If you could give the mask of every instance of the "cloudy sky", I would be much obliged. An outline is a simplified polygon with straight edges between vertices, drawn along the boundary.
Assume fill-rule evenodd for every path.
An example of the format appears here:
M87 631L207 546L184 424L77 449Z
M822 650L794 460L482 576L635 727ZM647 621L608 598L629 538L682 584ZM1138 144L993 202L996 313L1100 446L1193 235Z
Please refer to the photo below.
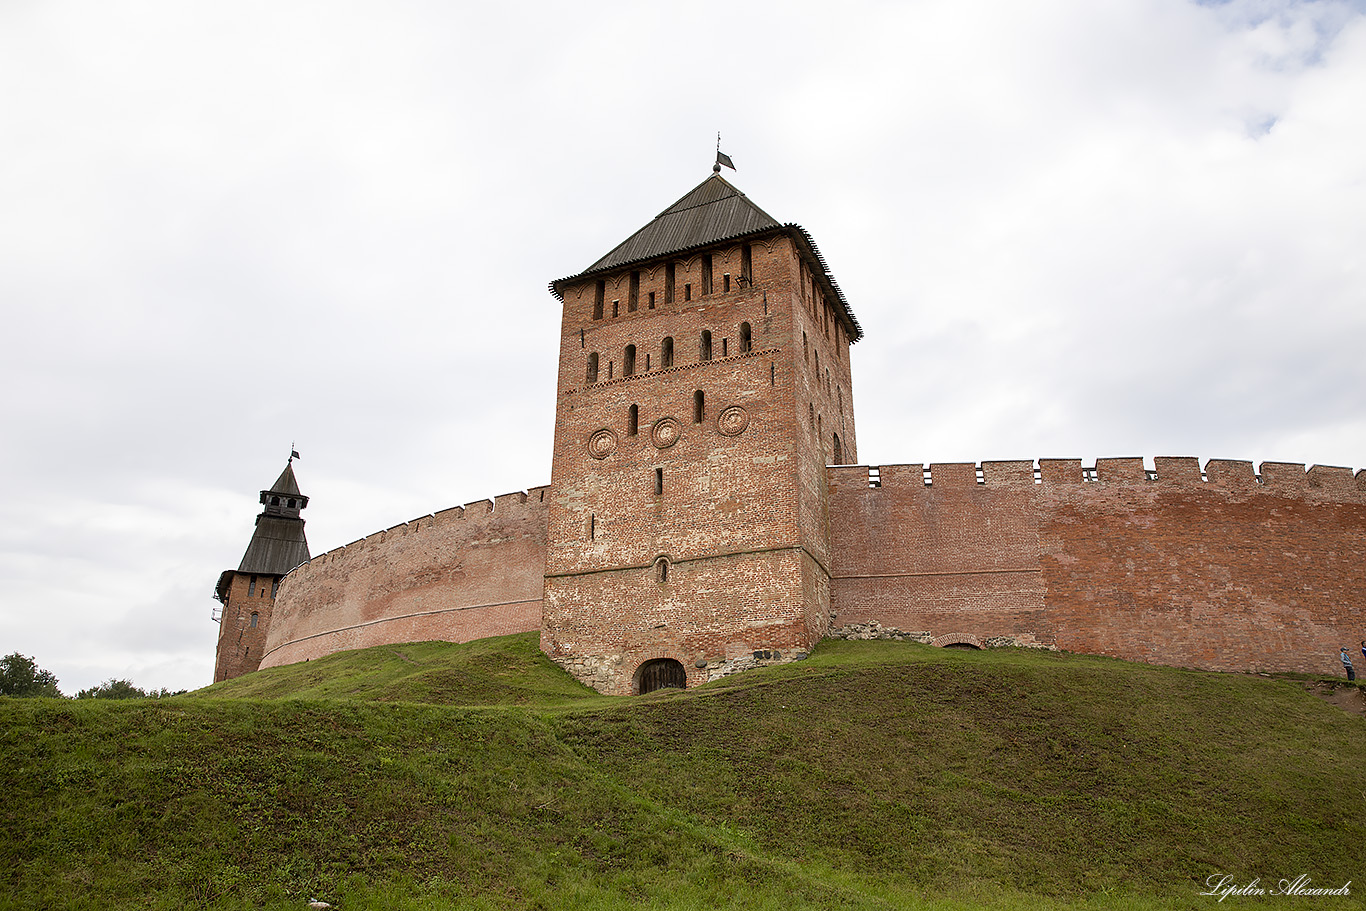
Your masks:
M212 680L214 581L241 559L265 488L296 446L314 554L433 510L549 482L558 309L545 284L581 270L710 174L717 132L740 170L725 175L776 218L804 225L815 237L867 333L853 355L860 461L877 464L1018 458L1182 455L1366 467L1366 2L1098 0L725 3L187 2L0 0L0 297L6 341L0 361L0 653L23 652L57 674L66 693L118 676L145 687L196 688Z

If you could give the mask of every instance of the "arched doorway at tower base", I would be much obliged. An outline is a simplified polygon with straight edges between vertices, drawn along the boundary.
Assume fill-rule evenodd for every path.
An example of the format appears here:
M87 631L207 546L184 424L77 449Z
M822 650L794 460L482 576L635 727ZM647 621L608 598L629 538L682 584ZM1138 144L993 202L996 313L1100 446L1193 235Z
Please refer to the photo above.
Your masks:
M636 672L636 692L642 695L659 689L670 688L686 688L686 671L679 661L668 658L659 658L644 662Z

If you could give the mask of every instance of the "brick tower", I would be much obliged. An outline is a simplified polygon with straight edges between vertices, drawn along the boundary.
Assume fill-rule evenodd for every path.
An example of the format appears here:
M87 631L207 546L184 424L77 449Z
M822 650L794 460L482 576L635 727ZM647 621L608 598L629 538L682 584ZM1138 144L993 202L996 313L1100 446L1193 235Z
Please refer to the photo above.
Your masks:
M581 680L607 693L638 693L664 686L692 686L748 666L790 660L811 648L828 630L830 543L825 465L857 461L848 348L862 332L810 236L798 225L780 224L719 175L715 173L586 270L550 285L563 307L541 648Z
M285 469L270 488L260 492L260 501L264 508L257 518L252 538L237 570L226 570L220 575L214 597L223 605L214 612L220 623L214 683L255 671L259 666L270 624L279 581L289 571L310 559L301 511L309 500L301 494L293 472L292 455Z

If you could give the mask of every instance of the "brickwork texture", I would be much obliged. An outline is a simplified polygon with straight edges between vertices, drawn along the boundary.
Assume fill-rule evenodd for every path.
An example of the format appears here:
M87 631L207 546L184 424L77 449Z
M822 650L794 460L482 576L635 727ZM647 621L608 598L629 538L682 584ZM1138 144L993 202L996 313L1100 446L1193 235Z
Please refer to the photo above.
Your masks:
M895 638L951 647L1033 646L1214 670L1336 672L1338 647L1366 638L1366 471L1303 465L1181 458L1101 459L1092 470L1067 459L924 465L858 466L849 347L860 332L804 231L773 227L562 281L552 287L563 302L551 484L415 519L314 558L283 578L276 598L246 591L246 577L234 579L224 613L216 680L255 669L233 655L254 654L264 668L378 644L434 639L458 641L540 629L542 650L579 679L607 693L639 693L643 680L684 680L689 687L746 668L802 658L823 636Z

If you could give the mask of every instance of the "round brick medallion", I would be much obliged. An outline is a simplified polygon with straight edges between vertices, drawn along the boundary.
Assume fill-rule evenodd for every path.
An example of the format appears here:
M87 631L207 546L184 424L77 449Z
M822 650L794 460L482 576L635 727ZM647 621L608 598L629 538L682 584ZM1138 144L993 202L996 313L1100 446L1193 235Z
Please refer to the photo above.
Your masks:
M667 448L675 444L681 436L681 427L678 421L670 416L661 419L654 424L651 434L652 440L656 447L662 449Z
M597 459L603 459L616 450L617 442L615 434L610 429L600 429L592 434L588 441L588 451L591 456Z
M743 407L736 405L724 409L717 418L717 429L722 435L735 436L743 432L748 426L748 414Z

